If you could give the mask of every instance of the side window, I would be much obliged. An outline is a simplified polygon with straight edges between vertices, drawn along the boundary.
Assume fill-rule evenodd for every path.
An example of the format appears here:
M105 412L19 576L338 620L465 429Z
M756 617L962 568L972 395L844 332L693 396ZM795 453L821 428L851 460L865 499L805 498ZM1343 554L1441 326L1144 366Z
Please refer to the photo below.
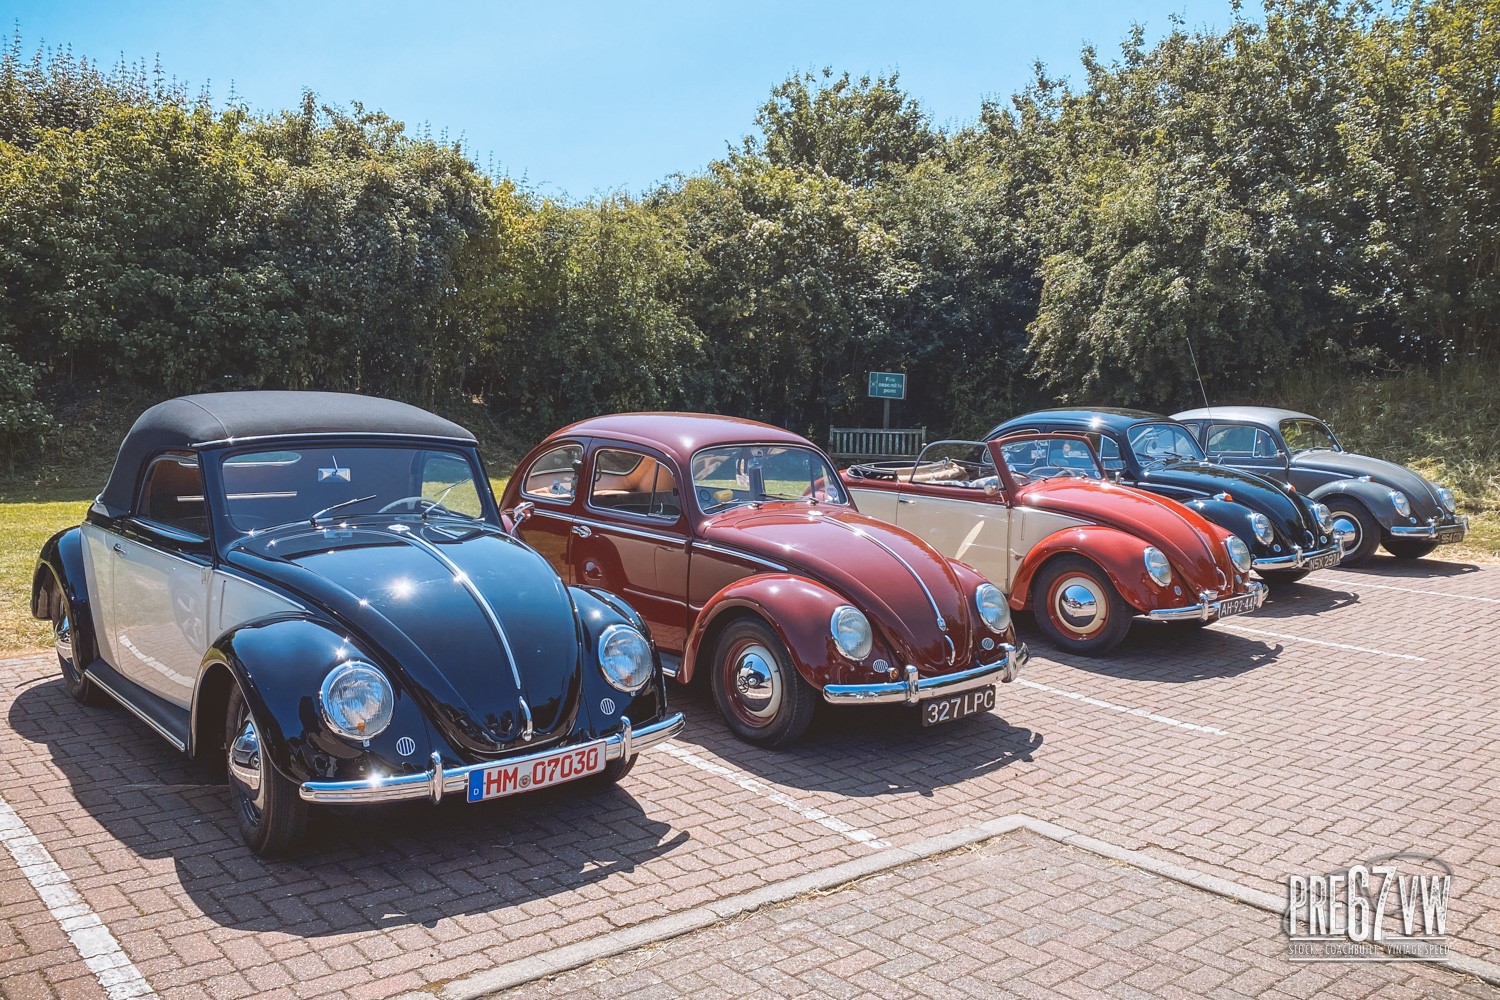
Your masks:
M208 536L208 520L201 469L196 456L188 453L169 453L153 459L146 472L135 514L141 519L202 537Z
M1277 450L1269 434L1263 430L1245 425L1210 425L1207 435L1205 449L1209 455L1233 458L1276 458Z
M571 501L575 495L577 477L582 465L582 447L576 444L567 444L550 450L539 457L527 472L522 492L526 496L544 500L559 501Z
M667 467L652 457L641 453L622 449L602 449L594 456L594 471L589 500L590 505L597 508L676 521L680 513L680 503L675 478Z
M1103 468L1107 471L1119 471L1125 468L1117 442L1111 437L1107 437L1101 434L1093 433L1087 435L1099 455Z

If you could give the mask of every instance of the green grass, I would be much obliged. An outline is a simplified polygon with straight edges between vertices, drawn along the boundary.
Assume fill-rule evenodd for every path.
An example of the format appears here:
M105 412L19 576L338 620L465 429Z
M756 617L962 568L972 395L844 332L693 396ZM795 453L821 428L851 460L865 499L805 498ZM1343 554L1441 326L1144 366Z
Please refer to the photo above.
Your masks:
M0 651L32 650L50 643L50 625L32 618L29 609L32 578L38 553L46 540L60 529L80 523L92 496L36 502L0 502L0 524L4 525L3 538L0 542Z

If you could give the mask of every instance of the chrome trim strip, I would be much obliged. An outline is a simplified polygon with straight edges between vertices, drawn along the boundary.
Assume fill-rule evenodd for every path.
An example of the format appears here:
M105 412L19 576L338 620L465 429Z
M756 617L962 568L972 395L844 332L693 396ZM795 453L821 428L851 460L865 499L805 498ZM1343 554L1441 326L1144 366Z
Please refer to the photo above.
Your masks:
M780 572L791 572L790 567L772 561L746 552L721 546L714 544L695 540L692 544L694 550L702 550L717 554L752 562Z
M1342 559L1343 549L1336 537L1334 542L1320 549L1304 551L1299 548L1290 555L1252 559L1252 569L1300 568L1310 560L1326 554L1337 553ZM1328 534L1336 536L1341 533L1329 532Z
M378 439L387 438L403 440L416 440L437 441L475 447L477 442L471 438L458 438L439 435L417 434L402 432L319 431L312 432L278 433L221 438L196 442L187 446L191 448L201 448L248 443L266 440L295 439L300 440L349 437L365 439Z
M162 726L98 676L85 670L84 673L90 681L101 688L128 711L165 739L180 752L187 752L187 744L162 727Z
M404 541L426 552L442 564L452 575L454 580L464 587L485 616L504 648L518 693L522 698L522 710L527 719L526 726L530 730L530 713L524 702L522 682L516 660L503 627L493 607L463 570L431 543L415 536L410 532L391 532L390 536Z
M853 525L848 524L836 518L823 518L825 522L835 524L878 545L900 563L909 573L917 583L927 598L934 612L939 629L946 633L948 626L932 593L916 570L902 557L880 539L866 531Z
M839 685L826 685L822 691L825 702L842 705L903 703L912 706L924 697L943 696L1014 680L1029 659L1029 652L1024 642L1016 646L1001 643L1002 659L994 663L978 665L955 673L919 679L915 667L907 666L905 679L887 683Z
M444 793L465 793L470 773L498 765L523 764L569 748L564 745L535 753L442 770L439 760L433 770L394 777L377 776L364 781L305 781L299 788L299 797L308 802L331 804L361 804L390 802L434 797L434 782L440 782ZM680 711L654 724L632 730L628 744L623 733L612 734L604 738L606 760L622 759L627 746L633 755L677 735L686 723ZM598 742L586 739L581 745Z
M1219 617L1219 607L1227 601L1237 600L1245 596L1252 596L1256 597L1254 610L1260 610L1269 592L1269 586L1259 581L1249 581L1250 594L1238 595L1218 600L1204 600L1200 598L1200 603L1184 607L1152 610L1138 616L1157 621L1213 620Z

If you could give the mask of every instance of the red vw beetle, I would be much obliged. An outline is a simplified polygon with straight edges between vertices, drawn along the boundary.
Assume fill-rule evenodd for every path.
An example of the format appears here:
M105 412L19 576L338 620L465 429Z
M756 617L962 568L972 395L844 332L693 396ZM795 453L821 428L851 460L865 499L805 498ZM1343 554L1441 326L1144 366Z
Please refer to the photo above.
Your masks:
M919 707L924 726L993 708L996 682L1013 680L1027 657L1015 640L1008 607L1001 591L967 566L945 557L909 532L858 513L827 457L806 439L773 426L745 420L699 414L645 413L606 416L577 423L553 433L520 463L504 494L503 507L526 541L550 560L568 582L618 594L639 612L659 649L666 673L685 683L704 671L729 728L747 742L768 746L788 745L805 731L817 700L843 704L900 703Z
M930 444L916 461L859 464L844 472L845 485L867 512L912 531L944 554L963 559L1009 590L1011 607L1035 610L1038 623L1059 646L1084 655L1102 655L1122 642L1134 617L1198 625L1260 608L1268 592L1264 583L1248 580L1252 554L1239 538L1180 503L1108 481L1089 440L1081 434L1059 433L1013 435L988 442L946 441Z

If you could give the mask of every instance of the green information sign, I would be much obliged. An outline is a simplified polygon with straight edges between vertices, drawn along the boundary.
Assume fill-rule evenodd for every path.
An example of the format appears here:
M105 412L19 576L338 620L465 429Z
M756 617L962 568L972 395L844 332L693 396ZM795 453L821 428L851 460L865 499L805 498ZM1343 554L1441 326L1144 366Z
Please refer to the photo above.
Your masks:
M874 398L891 399L904 399L906 394L906 377L904 373L881 372L868 372L868 390L867 395Z

